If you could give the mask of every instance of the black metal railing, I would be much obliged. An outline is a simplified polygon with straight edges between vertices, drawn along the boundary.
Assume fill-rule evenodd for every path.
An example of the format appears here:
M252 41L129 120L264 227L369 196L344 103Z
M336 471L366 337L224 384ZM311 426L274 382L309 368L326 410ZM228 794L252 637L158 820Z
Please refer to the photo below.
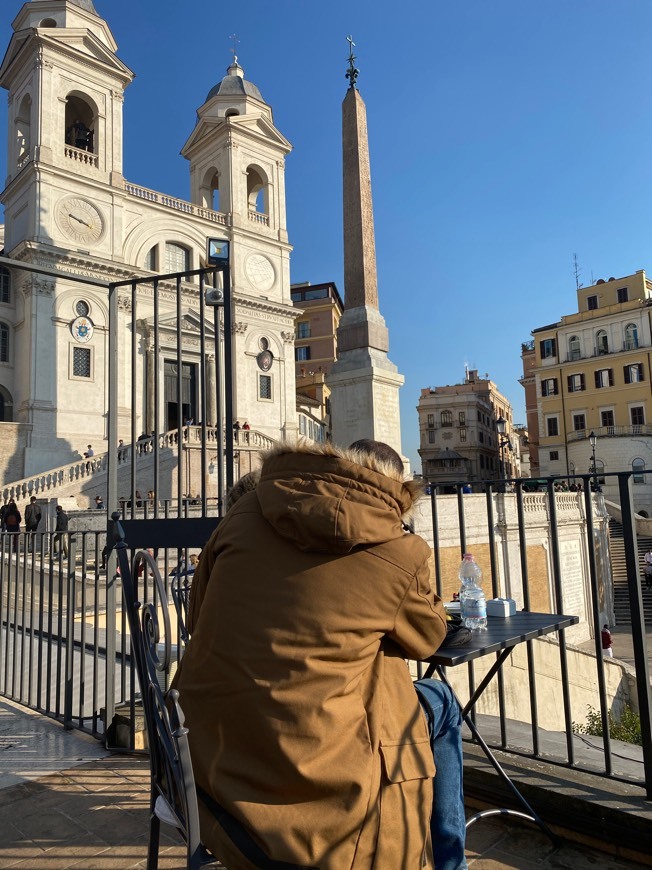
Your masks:
M543 719L551 703L549 676L539 667L542 643L555 662L553 705L559 710L556 758L546 749L545 760L628 781L645 789L648 798L652 797L652 712L633 501L632 472L611 474L620 496L636 687L630 701L641 717L640 776L621 773L608 735L609 713L614 711L613 664L603 659L599 632L605 613L613 612L608 523L604 502L593 474L569 476L572 491L559 492L559 478L538 481L539 491L530 492L531 479L485 482L484 493L469 494L464 481L455 484L455 494L439 494L436 484L429 484L430 495L416 520L416 530L433 544L436 593L446 599L456 587L457 567L462 553L473 547L483 554L486 596L513 596L524 610L579 614L592 651L580 652L561 631L556 641L538 640L523 644L524 660L516 690L509 669L499 675L491 707L480 712L494 717L500 729L494 748L533 758L543 758ZM57 534L0 534L0 694L74 727L106 740L106 711L126 706L133 718L137 690L126 620L121 608L120 576L103 573L101 553L106 543L106 532L75 532L57 541ZM175 522L160 515L152 519L124 521L130 546L151 546L169 592L174 570L188 572L190 551L168 547L166 523ZM606 736L593 738L602 746L601 763L584 768L575 751L574 724L587 712L576 699L576 656L583 656L583 679L588 684ZM515 690L524 697L526 713L519 719L520 742L514 739L514 718L509 712ZM470 694L482 677L470 663L464 677ZM523 723L528 731L527 747L522 745ZM167 604L174 611L170 593Z
M446 482L447 495L440 495L436 483L429 484L436 591L441 597L450 597L452 581L450 551L452 547L450 521L455 503L458 556L479 545L487 557L485 586L487 597L505 595L505 572L511 572L509 593L525 611L549 608L551 612L575 614L577 602L569 593L567 554L561 555L572 523L584 542L577 555L584 560L581 579L585 597L581 618L593 642L594 706L598 712L604 736L592 738L603 746L602 763L584 768L575 756L574 741L575 721L582 721L586 710L574 702L571 685L576 679L569 669L569 652L564 631L557 637L559 729L563 734L564 751L553 759L548 746L544 759L633 783L645 788L648 799L652 797L652 708L634 514L632 498L632 471L603 475L619 493L625 545L625 557L637 691L629 700L641 718L640 778L616 772L609 733L609 715L614 712L614 693L608 691L600 632L606 612L612 611L613 602L604 599L613 595L609 562L608 517L595 474L569 476L561 492L559 478L538 479L536 493L531 492L531 479L484 482L484 497L469 495L465 480L456 484L454 495ZM500 737L494 748L542 759L540 715L543 679L536 665L536 645L547 641L526 642L530 750L525 750L508 736L513 725L506 713L506 675L499 672L494 706L488 714L497 717ZM535 607L532 571L532 549L546 550L545 573L550 592L547 602L542 606L540 589ZM470 696L478 682L473 663L469 663L465 689ZM448 528L442 530L442 513L446 499ZM534 522L527 520L527 514L539 510L539 515ZM575 508L575 520L569 514L569 508ZM416 665L419 676L423 669Z

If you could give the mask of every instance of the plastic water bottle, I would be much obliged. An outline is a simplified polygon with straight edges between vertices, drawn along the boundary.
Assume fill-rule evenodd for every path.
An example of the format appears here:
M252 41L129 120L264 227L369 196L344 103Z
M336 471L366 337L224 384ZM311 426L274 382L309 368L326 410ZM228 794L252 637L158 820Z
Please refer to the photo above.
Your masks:
M460 608L463 624L470 629L485 629L487 625L486 600L481 584L482 576L482 571L474 559L472 554L466 553L463 558L458 575L461 583L460 594Z

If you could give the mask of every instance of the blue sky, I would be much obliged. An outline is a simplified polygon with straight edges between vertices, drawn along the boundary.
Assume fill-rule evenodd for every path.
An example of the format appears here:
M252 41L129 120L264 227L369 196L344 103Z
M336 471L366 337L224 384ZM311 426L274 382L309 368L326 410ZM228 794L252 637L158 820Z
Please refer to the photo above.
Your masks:
M340 125L349 32L355 39L360 88L368 113L381 311L390 329L390 357L407 379L401 396L403 450L419 471L416 404L422 387L460 382L466 364L490 375L513 404L516 421L525 421L520 355L521 342L530 339L530 331L575 310L574 252L578 254L582 283L652 268L649 240L652 192L652 65L649 60L652 6L649 0L493 0L387 2L383 0L317 3L301 0L244 0L234 5L201 0L180 4L171 0L96 0L97 12L107 18L118 43L120 57L138 76L126 92L124 172L130 181L188 199L190 174L179 151L194 125L195 111L230 62L230 34L237 33L239 62L273 108L276 125L295 146L286 167L292 281L335 281L343 290ZM3 2L0 41L6 47L19 4ZM6 129L6 99L0 100L0 129ZM4 150L0 157L0 177L6 177Z

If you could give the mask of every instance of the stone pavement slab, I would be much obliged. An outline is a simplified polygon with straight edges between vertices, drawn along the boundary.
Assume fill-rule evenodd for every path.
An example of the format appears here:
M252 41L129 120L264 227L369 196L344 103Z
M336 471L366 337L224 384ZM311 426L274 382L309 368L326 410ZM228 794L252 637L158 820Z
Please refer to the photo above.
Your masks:
M0 791L0 869L41 870L144 870L146 863L148 824L149 768L146 757L114 756L105 757L32 781L24 781ZM502 868L557 870L623 870L640 867L640 863L571 844L556 849L535 827L500 818L483 819L471 827L467 841L468 860L471 870L498 870ZM163 826L160 870L181 870L185 865L185 849L174 829ZM385 868L389 870L410 870L406 868Z
M28 780L38 779L54 771L66 769L109 755L99 741L79 731L68 731L55 721L2 697L0 701L0 789Z
M60 724L2 698L0 702L0 868L21 868L25 870L145 870L148 838L149 766L144 756L111 755L96 740L78 732L65 731ZM624 857L570 844L557 850L535 826L497 817L479 821L470 828L466 843L470 870L498 870L502 868L541 868L545 870L624 870L642 865ZM159 870L179 870L185 866L185 848L174 828L162 826Z

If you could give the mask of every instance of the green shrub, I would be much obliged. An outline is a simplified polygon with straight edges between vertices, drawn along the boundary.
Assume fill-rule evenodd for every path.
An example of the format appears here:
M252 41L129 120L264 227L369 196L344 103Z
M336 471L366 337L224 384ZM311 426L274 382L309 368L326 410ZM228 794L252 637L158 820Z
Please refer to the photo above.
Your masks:
M626 704L619 720L614 717L611 711L608 712L608 725L610 738L638 745L642 745L641 727L640 716ZM603 735L601 713L589 704L586 724L572 723L573 733L597 736Z

